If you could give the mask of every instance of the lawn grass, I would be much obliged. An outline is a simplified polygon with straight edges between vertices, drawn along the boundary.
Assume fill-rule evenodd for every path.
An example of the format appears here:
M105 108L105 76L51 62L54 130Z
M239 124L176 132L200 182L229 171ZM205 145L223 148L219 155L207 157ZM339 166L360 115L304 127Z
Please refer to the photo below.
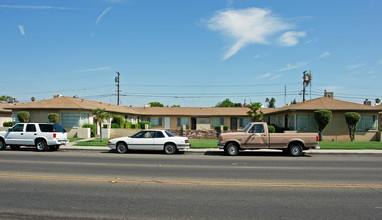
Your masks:
M189 141L191 145L191 148L217 148L218 139L190 139Z
M318 143L320 144L318 145L322 148L320 149L347 149L352 150L361 149L369 149L382 150L382 142L373 141L369 142L349 142L351 141L343 142L336 142L322 141Z
M101 141L100 143L100 139L98 138L95 139L83 142L79 142L74 145L75 146L106 146L108 142L108 140L109 140L111 139L104 138L102 143Z
M73 142L84 139L82 138L69 138L70 143L71 142Z

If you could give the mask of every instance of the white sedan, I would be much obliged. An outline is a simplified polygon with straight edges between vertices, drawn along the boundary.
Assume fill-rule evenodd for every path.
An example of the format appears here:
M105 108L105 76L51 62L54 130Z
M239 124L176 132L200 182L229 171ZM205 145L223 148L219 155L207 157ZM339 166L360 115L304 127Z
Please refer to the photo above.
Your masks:
M189 149L190 145L187 137L180 137L176 136L169 132L164 130L143 130L131 136L112 139L108 141L108 147L113 150L116 149L120 153L125 153L129 150L162 150L168 154L174 154L177 150L182 149Z

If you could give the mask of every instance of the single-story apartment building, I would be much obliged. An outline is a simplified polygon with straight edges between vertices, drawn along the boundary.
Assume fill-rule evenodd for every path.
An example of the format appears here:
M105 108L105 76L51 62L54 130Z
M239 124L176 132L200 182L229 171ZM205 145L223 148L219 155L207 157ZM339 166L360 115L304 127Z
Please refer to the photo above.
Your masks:
M286 132L317 132L317 125L314 116L314 111L319 110L328 110L332 111L332 118L330 123L324 130L322 134L324 141L349 141L349 132L344 114L347 112L357 112L361 115L361 119L356 128L356 141L374 141L378 139L378 110L374 107L335 99L332 97L322 97L308 101L290 105L280 108L278 108L266 115L263 120L269 123L277 126L286 128L291 131Z
M245 107L230 107L226 108L216 107L132 107L132 109L140 113L142 120L151 122L153 128L164 129L181 129L185 125L187 129L196 130L207 130L214 129L214 127L223 125L228 126L228 130L235 131L240 130L251 121L247 114L249 109ZM263 109L263 111L268 112L268 109Z
M249 110L247 107L231 107L226 108L206 107L127 107L76 98L61 96L56 96L55 98L46 100L28 103L19 103L3 108L7 111L12 111L10 119L15 123L18 122L17 112L22 111L27 111L31 113L31 122L48 122L48 113L56 113L60 115L60 122L69 132L69 136L73 135L79 127L86 123L94 123L92 111L97 108L105 109L110 115L122 115L129 122L134 124L143 121L151 121L152 128L165 129L179 129L185 126L187 129L196 130L207 130L214 129L215 126L226 125L230 131L236 131L240 130L251 121L247 114ZM357 126L356 141L363 141L378 140L378 114L382 110L374 106L370 106L334 99L332 94L330 97L323 97L279 108L262 108L264 115L263 121L285 128L290 132L317 132L317 127L314 117L314 111L324 109L333 111L333 117L331 122L326 128L323 133L323 140L332 141L345 141L349 140L347 125L344 116L345 112L355 111L361 114L361 120ZM104 123L111 124L111 118Z

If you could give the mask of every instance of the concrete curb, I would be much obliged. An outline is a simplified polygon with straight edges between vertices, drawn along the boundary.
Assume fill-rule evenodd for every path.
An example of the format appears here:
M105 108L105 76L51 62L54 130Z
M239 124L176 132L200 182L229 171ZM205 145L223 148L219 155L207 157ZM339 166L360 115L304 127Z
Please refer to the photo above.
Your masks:
M311 150L303 151L309 154L382 154L382 150L325 150L319 149L321 150ZM109 151L110 149L111 148L100 146L62 146L61 145L60 150L79 150L100 151ZM212 153L221 153L224 151L216 148L204 148L202 149L188 149L184 150L184 152L197 153L203 153L203 154L207 152ZM247 151L248 152L282 152L278 150L259 149L261 150Z

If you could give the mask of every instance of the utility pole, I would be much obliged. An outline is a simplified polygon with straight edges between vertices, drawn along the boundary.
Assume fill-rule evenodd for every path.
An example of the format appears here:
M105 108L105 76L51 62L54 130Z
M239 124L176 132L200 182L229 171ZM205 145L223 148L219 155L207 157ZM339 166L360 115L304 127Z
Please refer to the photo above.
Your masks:
M121 104L120 103L120 74L119 72L115 72L117 73L117 78L116 76L115 80L117 87L117 98L118 96L117 101L117 105Z
M312 79L312 76L310 72L308 74L308 71L304 71L303 74L303 102L307 101L305 99L306 86L307 87L309 85Z

